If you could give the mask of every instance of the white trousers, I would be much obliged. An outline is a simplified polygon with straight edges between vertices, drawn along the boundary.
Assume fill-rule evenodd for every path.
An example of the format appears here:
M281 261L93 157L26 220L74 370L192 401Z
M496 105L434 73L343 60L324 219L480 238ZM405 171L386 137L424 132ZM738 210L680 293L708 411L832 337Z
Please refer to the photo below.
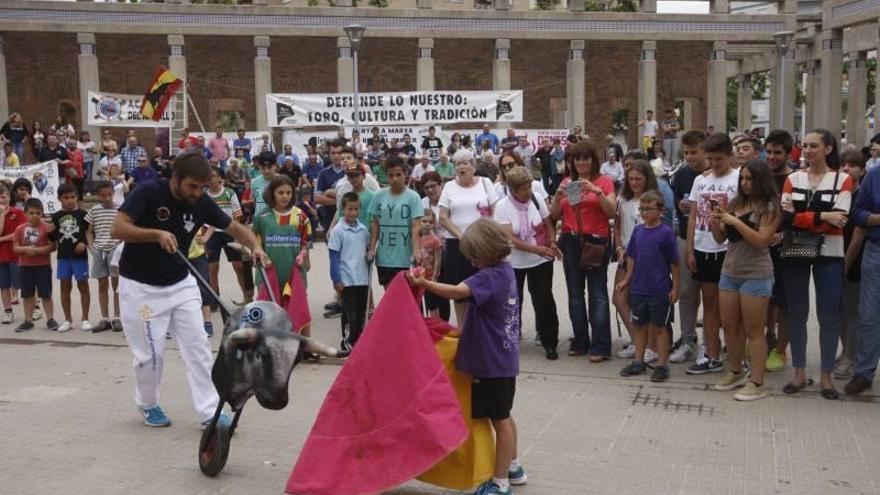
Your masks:
M183 281L170 286L156 286L145 284L120 276L119 282L121 315L125 336L134 359L135 380L135 402L142 410L151 408L159 404L159 390L163 371L166 333L173 330L172 335L176 340L186 371L194 407L201 421L211 419L219 401L215 387L211 379L213 360L210 343L205 332L201 309L201 299L196 280L191 274Z

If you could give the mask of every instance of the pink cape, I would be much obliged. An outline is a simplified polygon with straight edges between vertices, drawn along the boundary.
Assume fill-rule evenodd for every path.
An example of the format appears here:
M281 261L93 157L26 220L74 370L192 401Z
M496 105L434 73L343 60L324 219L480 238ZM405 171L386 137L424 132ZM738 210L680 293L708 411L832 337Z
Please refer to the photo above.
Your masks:
M327 395L286 486L286 493L302 495L356 495L377 494L402 484L425 472L457 448L469 435L459 403L407 281L400 273L393 281Z
M294 333L302 333L302 330L310 325L311 319L306 290L298 266L291 270L290 277L282 290L274 267L270 265L266 269L267 282L260 286L257 299L261 301L271 301L266 285L271 286L279 304L287 313L291 321Z

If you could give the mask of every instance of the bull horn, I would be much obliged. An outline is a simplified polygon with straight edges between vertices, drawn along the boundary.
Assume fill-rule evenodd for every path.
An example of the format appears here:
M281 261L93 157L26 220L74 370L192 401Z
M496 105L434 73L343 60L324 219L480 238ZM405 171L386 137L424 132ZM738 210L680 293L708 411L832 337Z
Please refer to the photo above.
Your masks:
M305 351L313 354L317 354L326 357L330 357L337 358L346 357L349 353L327 345L312 338L304 337L305 345Z
M254 344L258 337L258 332L256 329L249 327L241 328L231 333L228 338L229 343L234 347L246 347Z

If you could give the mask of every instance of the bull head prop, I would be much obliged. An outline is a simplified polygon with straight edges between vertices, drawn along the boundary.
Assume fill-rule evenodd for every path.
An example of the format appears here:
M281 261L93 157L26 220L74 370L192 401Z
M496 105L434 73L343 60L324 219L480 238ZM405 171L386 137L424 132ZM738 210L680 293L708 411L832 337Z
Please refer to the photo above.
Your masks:
M212 378L220 399L217 409L210 425L204 432L200 443L199 456L200 469L208 476L216 476L224 467L228 454L229 444L245 404L253 395L264 409L281 410L289 403L288 382L293 369L303 358L304 351L327 357L345 357L347 353L293 332L291 322L284 310L274 302L260 301L247 304L227 318L219 350L212 371ZM217 422L226 402L235 413L231 424L227 427Z

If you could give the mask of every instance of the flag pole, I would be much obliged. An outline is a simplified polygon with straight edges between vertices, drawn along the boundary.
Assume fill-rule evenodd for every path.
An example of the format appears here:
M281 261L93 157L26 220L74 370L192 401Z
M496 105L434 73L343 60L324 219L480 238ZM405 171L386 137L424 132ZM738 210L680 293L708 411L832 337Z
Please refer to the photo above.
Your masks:
M203 124L201 120L198 112L195 106L193 101L190 96L190 92L188 82L185 82L185 96L189 105L193 112L196 118L198 124L202 132L206 132Z

